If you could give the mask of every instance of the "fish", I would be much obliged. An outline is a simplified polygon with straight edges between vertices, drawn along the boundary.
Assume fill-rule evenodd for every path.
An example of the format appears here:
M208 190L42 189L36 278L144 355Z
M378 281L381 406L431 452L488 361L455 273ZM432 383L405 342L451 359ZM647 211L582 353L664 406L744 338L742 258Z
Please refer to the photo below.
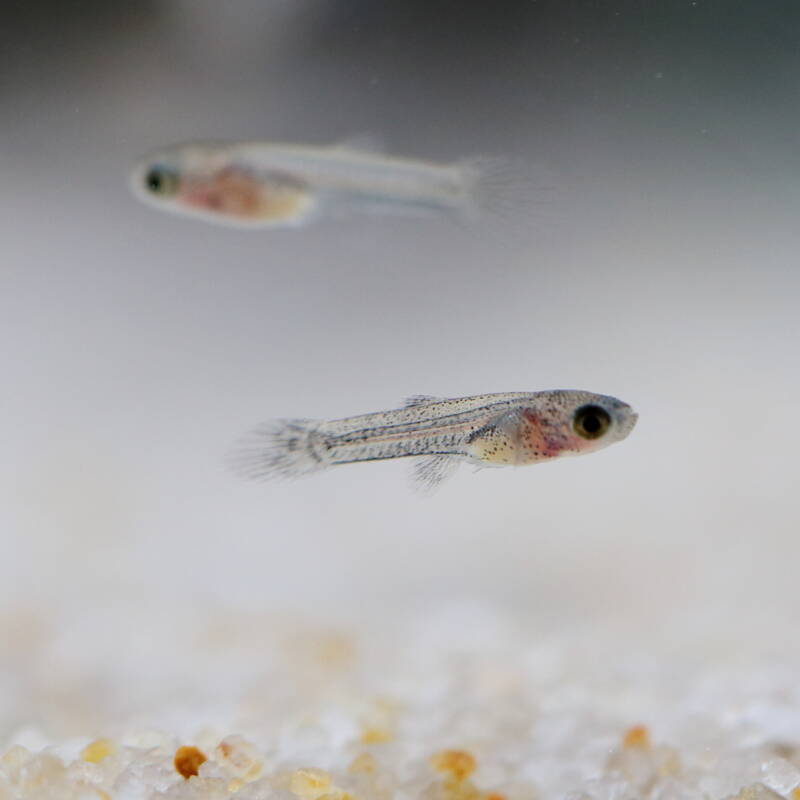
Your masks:
M280 419L256 428L235 450L230 463L241 476L252 479L292 479L344 464L414 457L414 477L418 488L434 489L463 461L481 467L519 466L549 461L556 458L593 452L626 438L639 418L630 405L613 397L579 390L551 390L530 393L520 392L488 394L458 398L440 398L424 395L410 397L401 408L332 420Z
M524 212L526 199L535 191L533 173L524 167L522 160L482 157L446 164L383 155L374 139L361 137L327 147L263 142L198 142L178 144L153 152L139 160L130 172L129 181L133 195L151 207L208 222L248 229L299 228L318 218L337 217L350 212L441 215L466 223L485 218L510 218Z

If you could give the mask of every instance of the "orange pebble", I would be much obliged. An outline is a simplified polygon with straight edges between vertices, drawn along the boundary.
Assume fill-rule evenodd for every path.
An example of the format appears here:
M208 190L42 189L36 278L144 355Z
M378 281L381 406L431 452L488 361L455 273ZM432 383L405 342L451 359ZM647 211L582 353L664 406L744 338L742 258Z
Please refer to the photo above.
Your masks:
M628 729L624 735L622 743L624 747L633 748L646 749L650 747L650 736L647 727L641 725L637 725Z
M315 800L323 795L328 794L332 787L331 776L324 770L313 768L303 768L292 773L290 780L290 791L295 795L306 800Z
M392 732L384 728L372 727L364 729L361 735L360 740L362 744L376 744L388 742L392 739Z
M114 743L107 739L99 739L90 743L81 751L80 756L84 761L97 764L117 750Z
M348 768L348 772L353 773L362 773L371 774L375 772L377 768L377 764L373 756L368 753L361 753L353 759Z
M467 751L461 750L446 750L438 753L431 758L431 765L438 771L444 773L448 773L457 781L461 781L468 777L475 771L477 766L476 761L473 755Z
M800 800L800 786L798 786L793 789L790 794L791 800Z
M193 746L181 746L176 752L174 758L174 764L176 771L182 775L187 780L191 777L197 775L200 767L208 758L197 748Z

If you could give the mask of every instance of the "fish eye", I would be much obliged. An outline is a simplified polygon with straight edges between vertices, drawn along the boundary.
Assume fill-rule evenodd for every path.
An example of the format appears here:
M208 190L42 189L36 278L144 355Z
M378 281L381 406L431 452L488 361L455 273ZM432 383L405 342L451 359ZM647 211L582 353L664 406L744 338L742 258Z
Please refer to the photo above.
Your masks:
M611 418L607 411L601 407L596 405L586 405L581 407L575 412L573 420L573 428L578 435L585 439L596 439L604 435L607 431L611 423Z
M163 196L169 196L173 195L177 192L179 184L179 177L176 171L166 167L160 166L154 166L145 175L144 182L147 190L153 194Z

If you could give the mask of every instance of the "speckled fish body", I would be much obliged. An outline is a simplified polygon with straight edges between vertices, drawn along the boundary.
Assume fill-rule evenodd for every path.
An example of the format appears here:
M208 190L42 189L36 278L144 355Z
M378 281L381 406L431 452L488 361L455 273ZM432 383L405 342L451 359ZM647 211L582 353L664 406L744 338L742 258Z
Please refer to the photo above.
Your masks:
M492 394L453 399L412 397L404 408L329 421L287 420L262 428L240 453L240 470L251 477L290 477L340 464L415 456L427 457L417 463L418 478L425 483L438 483L455 463L464 461L483 466L516 466L537 463L558 457L592 452L627 437L638 418L629 405L612 397L572 389L540 392Z
M375 213L440 213L468 219L508 203L506 188L515 184L515 176L502 159L475 159L449 164L391 157L359 149L357 143L326 147L254 142L246 143L193 143L176 145L148 155L139 162L131 173L131 189L138 198L155 208L212 222L249 228L298 227L318 217L352 211Z

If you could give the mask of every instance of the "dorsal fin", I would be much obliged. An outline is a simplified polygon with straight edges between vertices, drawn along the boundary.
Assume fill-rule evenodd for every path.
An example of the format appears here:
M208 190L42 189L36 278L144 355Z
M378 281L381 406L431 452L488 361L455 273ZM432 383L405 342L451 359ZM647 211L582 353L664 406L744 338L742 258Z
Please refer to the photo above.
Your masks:
M404 399L403 404L403 408L409 408L420 405L424 405L440 401L443 399L435 396L424 395L420 394L421 395L413 395Z
M368 132L362 132L349 137L333 145L333 149L367 153L381 154L386 150L383 141L378 135Z

